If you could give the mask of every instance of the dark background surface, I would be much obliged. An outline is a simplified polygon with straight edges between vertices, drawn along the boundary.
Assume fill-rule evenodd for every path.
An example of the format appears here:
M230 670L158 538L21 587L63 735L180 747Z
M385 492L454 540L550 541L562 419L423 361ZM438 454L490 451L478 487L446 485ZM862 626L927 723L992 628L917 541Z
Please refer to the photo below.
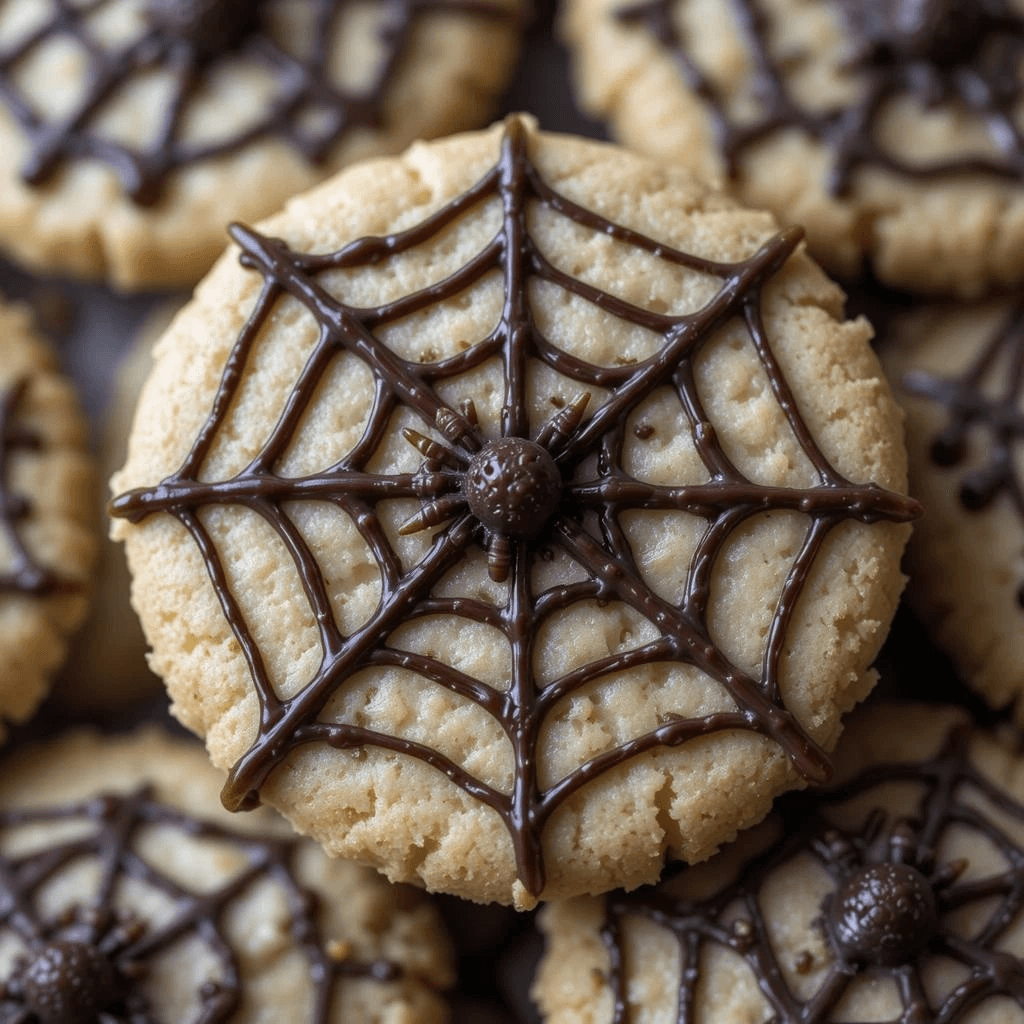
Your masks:
M133 339L139 325L166 296L119 296L102 287L38 279L0 263L0 291L33 302L45 330L56 340L65 370L81 384L84 405L95 423L108 400L116 362ZM460 953L460 987L454 1024L533 1024L538 1020L529 1003L527 989L540 946L531 915L519 915L499 907L478 907L447 897L440 900ZM542 127L604 138L601 126L585 118L572 103L566 54L554 37L551 9L541 9L529 32L519 72L503 103L502 111L523 110L537 114ZM953 701L968 705L980 721L990 724L1006 716L994 714L960 684L947 660L935 650L909 612L902 608L879 663L882 676L879 694L932 701ZM908 300L869 286L849 287L852 309L866 311L883 330L886 310L892 305L905 306ZM67 720L51 703L22 735L55 730ZM164 702L143 709L141 716L167 719Z

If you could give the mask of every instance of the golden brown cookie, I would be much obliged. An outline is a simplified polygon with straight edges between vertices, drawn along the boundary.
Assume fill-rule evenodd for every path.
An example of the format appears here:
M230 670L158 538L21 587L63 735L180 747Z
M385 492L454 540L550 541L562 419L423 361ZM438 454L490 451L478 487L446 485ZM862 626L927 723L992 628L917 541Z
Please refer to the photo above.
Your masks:
M34 330L27 307L0 302L0 666L0 743L6 737L5 723L22 722L33 713L49 689L54 674L64 660L69 634L79 625L87 609L90 572L98 545L95 471L86 449L86 427L72 385L57 372L55 356Z
M120 289L193 285L227 244L226 224L269 215L288 198L358 158L399 151L413 140L485 123L512 69L522 17L520 0L101 0L81 4L55 0L5 0L0 7L0 250L32 269L105 279Z
M837 786L784 797L769 819L702 866L670 874L657 886L547 907L540 918L549 943L533 991L546 1024L636 1024L688 1020L730 1024L771 1021L781 1024L835 1024L852 1021L1017 1024L1024 1020L1024 903L1018 877L1024 850L1024 764L1013 746L972 728L959 710L918 705L878 706L855 714L837 750Z
M543 134L518 118L490 131L412 147L403 157L353 167L256 230L247 228L158 345L112 505L134 576L133 598L180 720L206 737L213 760L231 771L224 800L238 808L262 797L333 851L442 891L518 905L652 879L669 852L697 861L766 811L776 793L825 773L842 714L872 687L870 667L903 586L897 563L916 506L898 495L905 471L899 416L868 345L869 325L842 320L842 295L803 254L796 234L679 172L587 140Z
M607 119L620 141L650 156L679 162L704 175L724 180L746 204L773 211L783 223L803 225L811 252L831 271L850 279L870 267L886 284L927 292L972 296L1024 279L1024 139L1020 127L1024 113L1024 3L1013 0L571 0L563 28L573 48L580 102L590 113Z
M0 899L7 910L0 919L0 1013L7 1019L65 1024L89 1020L222 1021L226 1024L287 1021L291 1024L440 1024L448 1018L442 991L453 982L451 959L438 915L420 894L394 888L369 870L327 858L313 842L297 838L272 811L232 818L218 803L220 776L197 745L152 729L113 739L79 731L19 753L0 766Z

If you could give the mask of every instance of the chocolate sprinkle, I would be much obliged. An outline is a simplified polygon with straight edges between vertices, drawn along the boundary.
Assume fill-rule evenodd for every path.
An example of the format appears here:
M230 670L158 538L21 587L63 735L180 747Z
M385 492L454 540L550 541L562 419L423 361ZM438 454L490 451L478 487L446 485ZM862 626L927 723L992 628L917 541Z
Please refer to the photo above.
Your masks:
M0 594L20 594L39 598L72 586L59 580L55 575L38 564L27 549L20 535L19 525L31 511L28 500L12 492L10 467L12 454L18 450L37 450L41 447L40 437L16 423L17 409L28 387L28 380L21 380L5 392L0 389L0 533L9 551L10 565L6 571L0 571Z
M956 468L968 457L968 434L980 426L990 439L986 452L986 464L967 473L962 479L959 492L961 504L969 511L981 511L1000 501L1010 503L1024 527L1024 487L1014 455L1014 445L1024 441L1024 307L1024 303L1016 306L1000 328L958 379L950 379L919 371L908 372L901 381L907 391L944 406L948 411L948 423L932 442L930 452L933 462L942 467ZM1024 585L1023 581L1017 597L1019 605L1024 609Z
M805 778L823 780L830 772L829 760L784 705L778 679L787 633L813 562L832 530L842 522L908 522L919 514L917 503L871 484L854 484L842 477L819 451L771 350L761 315L761 290L801 242L799 229L783 231L738 263L719 263L693 256L607 220L550 189L529 159L525 126L515 117L507 122L498 163L479 182L415 227L390 236L360 238L331 255L305 255L247 228L233 228L243 264L264 276L262 292L228 360L214 406L181 469L156 485L115 498L111 514L137 522L158 511L173 514L195 540L250 673L261 710L257 737L231 773L222 798L231 810L253 806L267 777L294 749L319 741L341 750L377 746L422 760L499 814L511 836L519 878L534 896L544 889L542 831L554 811L590 781L648 751L725 731L750 730L777 741ZM290 551L320 632L323 657L312 681L285 700L276 695L249 626L232 593L225 565L196 511L212 504L243 505L270 523ZM657 728L585 762L545 790L539 785L536 747L545 721L556 705L581 688L637 666L670 663L694 666L729 692L736 709L698 718L673 716ZM512 747L514 780L509 794L486 785L434 748L349 722L322 719L325 708L351 677L367 666L400 666L478 705L501 725ZM734 466L708 420L695 380L694 360L721 326L736 317L744 323L790 429L819 479L807 490L749 482ZM707 619L711 576L716 559L736 527L771 509L805 513L809 526L776 607L759 679L739 669L713 644ZM281 296L301 301L319 326L319 339L269 439L248 468L228 481L204 483L202 467L241 384L252 348ZM557 467L557 495L544 498L544 522L524 532L477 516L466 492L467 471L487 448L471 401L454 410L439 397L437 384L496 358L505 368L500 436L519 447L532 440ZM648 312L563 272L548 262L528 231L528 210L535 204L636 250L719 281L718 292L701 310L681 316ZM441 282L375 308L352 307L327 293L317 276L335 269L375 265L429 240L491 198L502 204L502 225L484 250ZM347 350L365 362L375 378L375 395L363 436L347 456L317 475L284 479L274 473L334 356ZM330 501L349 516L379 563L382 595L370 619L348 636L337 625L321 569L284 507L292 501ZM539 329L528 299L530 280L544 281L665 339L658 353L634 366L594 366L556 347ZM659 636L641 647L584 665L542 686L534 674L534 641L548 616L583 602L620 601L648 619ZM504 276L505 299L500 321L485 338L458 354L434 363L411 363L390 350L375 331L465 291L496 270ZM668 386L678 395L709 482L664 488L633 479L621 468L627 419L656 389ZM446 615L487 624L505 635L511 652L511 680L503 693L431 657L390 647L389 636L403 623L427 615ZM675 605L655 594L638 567L619 517L630 509L682 510L706 521L682 599ZM531 439L527 434L527 366L543 362L581 385L610 389L611 393L586 419L587 393L564 405ZM487 551L491 576L508 582L505 606L435 595L434 586L477 544ZM416 474L376 474L366 469L401 406L411 409L433 435L404 431L426 460ZM421 510L401 528L404 532L441 527L420 563L405 572L378 519L376 503L394 498L419 499ZM558 548L587 573L584 581L535 593L531 570ZM584 527L584 517L596 518L597 530Z
M272 33L261 15L275 0L148 0L146 28L129 42L114 49L102 42L89 22L113 0L52 0L53 14L16 45L0 54L0 100L19 124L30 146L21 177L30 185L45 185L68 160L94 159L111 165L131 199L139 205L154 205L164 194L170 175L177 169L232 153L265 138L281 138L313 164L324 163L343 136L354 128L384 129L384 96L408 49L414 29L424 15L455 12L482 18L511 18L508 10L484 0L372 0L385 13L376 42L383 53L371 81L357 89L343 89L333 80L329 68L336 23L355 0L286 0L309 9L313 28L308 53L291 53ZM219 64L238 59L258 65L274 78L276 86L261 115L238 130L212 142L189 142L181 136L195 101L201 98ZM48 120L18 84L18 70L45 46L61 38L73 39L89 61L85 92L72 111L57 121ZM163 109L152 113L160 125L156 140L146 149L134 148L111 139L97 127L113 100L136 80L159 69L173 77L173 92Z
M740 122L730 119L727 98L699 67L675 21L682 0L642 0L617 11L621 22L643 26L674 56L684 82L706 105L729 176L737 176L739 155L758 142L782 130L797 128L832 151L827 187L832 194L845 194L857 169L871 165L918 179L977 173L1019 182L1024 169L1024 139L1017 123L1017 107L1024 93L1020 67L1024 56L1024 17L1005 0L830 0L842 14L852 42L848 67L862 85L857 99L848 106L823 110L806 109L789 93L784 61L773 57L769 43L771 28L764 0L721 0L731 11L751 59L750 91L760 102L760 115ZM970 110L985 128L999 155L941 159L931 162L907 160L890 151L878 138L878 120L893 100L908 96L927 109L944 103Z
M624 962L623 927L627 919L647 919L673 935L679 946L681 968L676 1020L681 1024L694 1024L701 971L710 947L719 946L745 960L771 1012L772 1024L821 1024L848 1019L835 1013L854 979L866 974L879 985L891 978L902 1005L901 1013L884 1024L958 1024L988 999L1007 998L1024 1010L1024 962L999 947L1022 918L1024 893L1019 879L1024 851L1016 836L1024 825L1024 807L969 764L969 731L955 728L933 761L875 765L843 785L829 790L788 795L776 803L780 838L771 848L741 865L735 879L704 900L687 900L671 895L671 871L660 885L608 896L602 937L610 958L609 984L615 995L614 1024L630 1022ZM764 886L779 871L808 856L818 862L835 883L836 894L825 899L821 924L833 953L815 992L805 1000L797 997L783 975L760 902ZM1005 859L1006 869L961 882L967 861L942 861L940 852L951 832L974 832L988 849L994 846ZM922 793L915 815L895 819L883 809L884 787L893 783L916 783ZM961 964L968 975L941 997L928 997L935 980L928 970L933 956ZM829 811L851 800L866 808L860 827L843 831L829 821ZM966 933L952 921L952 913L970 906L984 916ZM981 805L986 804L1011 821L1011 829L1000 825ZM851 902L859 904L858 912L850 914Z
M26 826L79 824L89 830L15 856L0 855L0 938L15 939L26 951L0 981L0 1021L16 1024L85 1024L94 1020L155 1024L159 1019L143 990L152 965L181 942L200 942L217 964L217 980L205 982L196 993L202 1024L219 1024L232 1018L241 1005L244 994L239 962L222 925L237 900L267 881L283 892L289 909L291 941L307 963L312 994L303 1022L327 1024L339 984L346 979L368 979L382 984L399 979L403 970L391 961L332 956L318 925L317 897L299 884L295 870L302 840L238 833L198 819L155 801L149 789L126 795L105 795L82 803L53 808L0 810L0 832L13 832ZM220 886L194 889L160 872L134 848L141 833L151 826L170 828L187 837L215 842L244 855L247 864ZM55 920L46 919L37 909L40 892L79 862L97 862L100 880L93 898ZM173 914L161 924L145 921L119 907L120 894L129 879L173 903Z

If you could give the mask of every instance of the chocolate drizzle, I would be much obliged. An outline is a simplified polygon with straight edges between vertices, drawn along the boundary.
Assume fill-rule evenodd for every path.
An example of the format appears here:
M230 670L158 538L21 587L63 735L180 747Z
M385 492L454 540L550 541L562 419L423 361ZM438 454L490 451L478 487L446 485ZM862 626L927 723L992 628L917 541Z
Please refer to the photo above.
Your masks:
M686 900L672 895L670 877L658 885L609 896L602 936L612 962L608 981L616 997L613 1024L630 1022L623 962L623 928L627 919L647 919L673 935L679 944L681 970L676 1019L681 1024L694 1024L702 964L710 946L720 946L746 961L771 1012L772 1024L820 1024L847 1019L834 1014L851 984L865 972L878 981L891 977L902 1004L901 1013L884 1024L960 1024L984 1001L1003 997L1024 1009L1024 962L999 947L1024 913L1024 890L1019 882L1024 850L1016 838L977 805L978 796L1023 828L1024 808L969 764L967 729L953 729L939 754L930 762L875 765L841 787L785 796L776 805L781 837L772 848L743 864L734 880L706 899ZM823 902L821 926L832 955L816 991L806 1001L797 997L785 979L759 898L766 883L777 871L809 855L831 876L837 891ZM888 783L915 783L922 789L916 814L895 819L876 803L858 829L843 831L829 821L829 810L855 798L859 806ZM961 882L966 860L942 861L940 852L951 830L975 833L1004 856L1006 869ZM929 998L928 965L933 956L951 960L965 968L968 976L939 998ZM985 915L966 932L950 918L954 912L971 906ZM809 953L793 967L798 974L810 973Z
M295 874L301 841L238 833L193 818L172 807L155 802L149 789L128 795L105 795L80 804L45 809L0 811L0 832L41 824L85 823L90 831L23 855L0 856L0 938L15 939L25 950L5 977L0 977L0 1020L7 1024L85 1024L92 1021L149 1024L162 1020L145 996L144 985L152 965L178 943L200 941L218 966L216 979L205 982L197 992L201 1024L219 1024L232 1018L244 996L240 965L222 923L234 904L255 886L269 881L284 893L289 911L291 941L307 962L312 995L304 1022L327 1024L336 991L344 979L398 980L402 968L387 959L364 961L333 949L320 933L316 896L301 886ZM219 887L192 889L160 872L133 847L141 831L152 826L170 827L184 836L216 842L245 856L247 864ZM37 909L37 896L57 877L85 860L99 863L99 881L94 896L57 920L47 920ZM122 889L129 879L173 902L173 912L161 924L149 922L119 907Z
M454 12L485 18L510 18L508 10L484 0L374 0L386 13L378 35L383 55L371 81L358 89L343 89L332 78L329 67L336 22L355 0L286 0L309 8L313 28L308 53L291 53L271 32L261 14L275 0L148 0L146 28L137 37L115 49L102 43L89 21L112 0L53 0L53 15L13 48L0 52L0 98L29 140L29 151L21 177L32 186L47 183L68 160L91 159L108 163L118 175L127 194L139 205L154 205L163 195L169 176L177 169L225 155L265 138L282 138L313 164L323 163L344 134L355 128L378 129L384 126L384 96L410 44L413 30L424 14ZM189 142L181 135L195 101L200 98L218 64L237 58L256 63L274 77L276 87L261 116L241 129L213 142ZM88 57L89 67L85 92L73 110L56 122L46 118L17 84L16 74L42 47L61 37L75 40ZM173 93L162 110L152 112L160 127L155 141L143 150L107 138L97 126L112 100L135 80L154 70L164 70L173 77Z
M1018 182L1024 172L1024 137L1017 123L1017 107L1024 93L1021 66L1024 55L1024 17L1005 0L831 0L841 11L852 40L849 68L862 84L856 100L846 107L821 110L806 109L791 94L783 61L773 57L769 43L770 25L762 0L722 0L732 12L751 59L752 79L750 89L760 104L760 115L740 121L731 118L726 97L700 68L677 25L676 13L683 0L644 0L618 10L620 21L644 26L674 56L686 86L704 101L729 175L737 175L739 157L747 148L781 130L796 128L832 150L827 186L832 194L845 194L857 169L873 165L919 180L974 172ZM971 111L985 127L999 155L950 158L929 162L909 161L890 151L878 138L877 122L892 100L909 95L927 109L945 102Z
M1015 461L1014 446L1024 442L1024 307L1024 303L1017 305L1002 326L958 379L949 379L918 371L907 373L902 382L907 391L945 406L949 413L948 423L932 443L930 453L936 465L955 468L966 459L968 452L968 434L973 428L982 427L990 438L987 464L963 476L959 492L961 504L969 511L985 510L1001 497L1010 503L1024 527L1024 485L1019 472L1019 458ZM1022 580L1018 593L1018 604L1024 610L1024 584Z
M800 243L800 230L783 231L738 263L719 263L693 256L600 217L547 187L528 156L526 128L515 118L508 120L498 162L478 183L415 227L389 236L360 238L331 255L305 255L245 227L233 228L245 264L265 278L261 294L228 360L214 407L181 468L159 484L120 495L111 514L137 522L160 510L175 516L195 540L250 672L261 709L257 736L231 773L222 798L231 810L253 806L268 775L296 748L319 741L344 750L374 745L422 760L499 814L510 832L520 881L535 896L544 888L542 831L554 811L589 782L647 751L723 731L750 730L776 740L807 779L825 779L830 762L784 705L779 685L780 665L790 623L814 561L833 528L848 520L908 522L920 512L915 502L870 484L853 484L838 473L818 449L774 356L762 321L760 291ZM196 511L211 504L243 505L270 523L291 553L317 624L324 657L313 679L296 696L278 698L230 584L224 563ZM698 718L672 716L659 727L581 764L546 790L539 785L536 749L543 724L558 703L583 687L634 667L661 663L692 665L726 689L736 709ZM353 674L368 666L400 666L478 705L501 725L512 747L514 780L508 795L486 784L431 747L348 722L321 720L325 706ZM735 317L742 320L795 438L819 478L808 490L749 482L732 463L709 422L695 380L693 361L718 328ZM809 527L776 607L759 679L734 666L712 641L707 620L711 573L719 553L736 527L769 509L803 512ZM319 338L270 438L248 468L228 481L202 483L202 468L241 382L252 347L281 296L301 301L319 326ZM715 296L698 312L678 316L649 312L575 278L548 262L530 235L526 214L534 204L633 248L720 282ZM328 294L317 277L333 269L374 265L427 241L493 197L502 204L502 225L484 250L441 282L378 307L357 309ZM321 473L284 480L274 472L334 355L346 351L357 355L374 373L375 395L363 436L347 456ZM286 502L328 500L350 517L379 564L382 594L372 617L348 636L339 629L316 558L283 509ZM547 282L665 339L660 351L636 365L600 367L559 349L541 333L527 297L530 279ZM620 601L648 619L659 635L637 649L604 657L541 686L534 673L534 641L548 616L579 603ZM492 332L464 352L423 365L399 357L374 331L464 292L494 270L505 280L504 311ZM633 480L621 466L629 414L664 385L677 394L709 478L707 483L666 487ZM499 691L431 657L393 648L388 637L406 621L439 614L484 623L505 634L512 665L507 691ZM618 517L629 509L682 510L706 521L680 604L657 596L640 571ZM467 479L493 451L508 446L513 454L498 457L500 476L528 449L545 457L526 459L537 476L526 486L535 521L527 531L476 514ZM472 401L452 409L435 390L438 383L498 358L505 371L499 442L481 434ZM586 417L587 394L567 403L529 439L527 374L530 363L545 364L581 385L610 389L611 394ZM505 605L436 596L434 587L476 544L486 548L492 578L508 581ZM432 435L404 432L426 460L415 474L375 474L366 469L401 405L413 410ZM406 572L377 518L376 503L393 498L417 499L422 506L401 531L441 527L424 557ZM587 573L585 581L535 592L532 568L558 548ZM594 532L584 527L585 515L597 519Z
M40 440L36 434L20 426L16 421L17 409L29 383L23 379L5 392L0 389L0 533L7 547L11 564L7 571L0 571L0 594L13 593L39 597L48 595L68 586L38 564L27 549L19 533L19 524L30 512L29 502L23 497L12 492L10 478L10 458L16 450L39 450Z

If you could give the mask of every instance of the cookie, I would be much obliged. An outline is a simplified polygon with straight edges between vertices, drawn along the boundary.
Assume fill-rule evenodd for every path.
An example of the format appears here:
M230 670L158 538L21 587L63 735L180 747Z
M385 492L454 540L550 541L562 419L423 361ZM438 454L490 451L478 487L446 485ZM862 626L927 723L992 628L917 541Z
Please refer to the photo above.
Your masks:
M392 887L370 870L327 858L314 843L295 837L285 822L268 810L253 816L229 816L216 799L221 779L199 746L150 728L135 735L108 739L82 731L21 752L0 767L0 896L8 910L0 924L0 1013L6 1019L68 1024L92 1019L251 1022L440 1022L448 1019L442 990L453 982L451 959L438 915L420 894Z
M1012 704L1017 722L1024 724L1024 561L1024 312L1018 301L1003 298L979 305L921 307L899 317L886 331L884 363L906 413L912 491L926 509L908 554L909 598L939 646L950 656L960 675L996 709Z
M745 203L774 211L783 223L804 225L812 253L831 271L850 280L869 268L888 285L926 292L971 296L1024 279L1024 140L1018 126L1024 107L1024 8L1015 0L897 0L885 3L827 0L571 0L563 28L573 48L580 103L590 112L608 120L620 141L651 156L680 162L705 175L724 179Z
M53 353L35 333L26 307L0 302L0 665L0 743L6 736L5 723L21 722L30 717L50 688L52 678L65 656L69 634L79 625L87 609L89 576L98 544L95 471L86 450L87 429L71 384L58 374Z
M511 72L522 18L520 0L188 0L102 0L84 5L32 0L5 0L0 6L0 250L33 270L106 280L121 289L194 285L227 244L226 223L267 216L290 197L361 157L399 151L411 141L485 123Z
M800 250L800 237L680 172L586 140L543 134L517 117L505 124L350 169L257 229L237 228L238 249L226 255L158 345L111 507L134 575L133 600L181 721L205 737L214 763L231 770L223 798L234 809L263 798L336 854L372 863L390 875L478 901L533 902L653 879L667 853L698 860L765 812L777 792L825 774L843 714L873 686L872 662L903 586L897 562L917 506L905 498L900 418L869 347L866 321L843 322L841 294Z
M146 641L129 599L130 579L122 547L107 539L101 543L99 559L93 576L94 590L88 616L72 642L68 657L56 684L56 698L65 708L119 710L161 692L159 681L146 665ZM152 349L157 339L166 329L182 303L173 301L158 308L143 324L137 339L119 362L113 384L113 394L100 422L100 478L107 479L124 461L127 439L139 394L152 366ZM100 516L105 522L108 495L102 494Z
M699 1020L725 1024L771 1020L781 1024L829 1024L842 1021L940 1021L956 1024L1010 1024L1024 1020L1024 904L1017 876L1024 849L1024 765L1016 748L970 727L961 711L933 706L883 704L856 714L837 750L837 786L784 797L769 819L707 864L666 877L658 886L547 907L539 918L549 944L532 991L547 1024L632 1024L655 1021Z

